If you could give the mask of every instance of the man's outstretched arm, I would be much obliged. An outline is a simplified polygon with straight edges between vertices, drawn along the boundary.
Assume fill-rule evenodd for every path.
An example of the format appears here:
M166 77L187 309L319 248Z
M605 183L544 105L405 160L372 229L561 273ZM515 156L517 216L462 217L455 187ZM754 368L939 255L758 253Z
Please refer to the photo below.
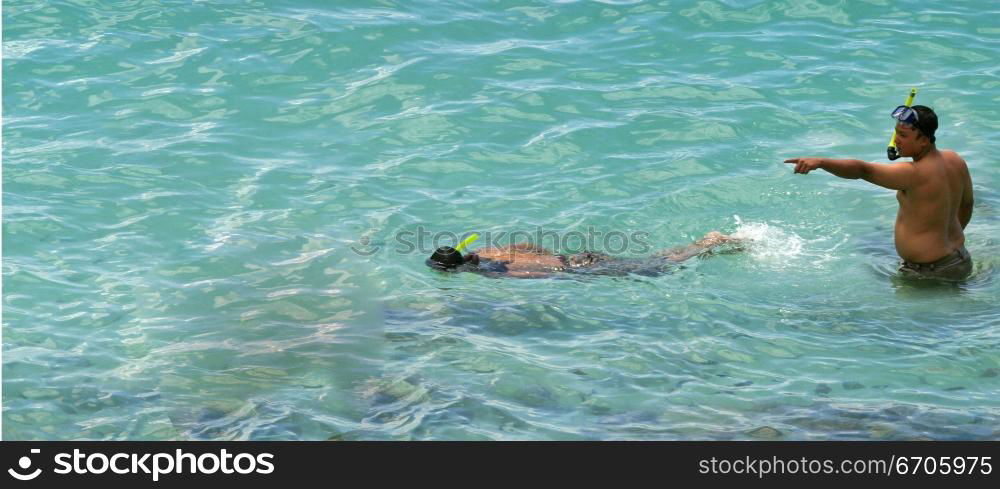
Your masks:
M854 159L807 158L794 158L785 160L785 163L790 163L795 164L795 173L807 174L811 171L820 168L839 177L847 179L855 179L862 178L866 171L864 167L867 163L863 161Z
M912 186L914 173L912 163L880 164L875 164L853 159L807 158L793 158L785 160L785 163L795 164L795 173L806 174L813 170L820 168L839 177L847 179L863 179L877 185L894 190L907 190Z

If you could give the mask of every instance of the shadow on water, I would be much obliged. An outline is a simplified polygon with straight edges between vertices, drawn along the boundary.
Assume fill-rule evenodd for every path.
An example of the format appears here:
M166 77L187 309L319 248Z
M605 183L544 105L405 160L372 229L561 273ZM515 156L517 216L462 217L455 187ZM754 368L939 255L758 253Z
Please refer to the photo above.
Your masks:
M183 307L196 317L233 316L234 320L197 324L190 335L199 338L199 342L186 341L173 327L149 331L158 343L167 344L143 357L143 372L160 373L158 390L165 403L162 409L171 429L167 438L203 440L250 440L325 439L359 430L369 410L369 400L360 392L368 383L385 375L385 312L380 284L366 272L366 263L355 260L344 250L332 249L321 259L277 265L239 276L246 286L239 290L240 300L225 304L208 302L209 311L199 314L199 305L184 301L172 306L179 316ZM301 306L294 305L289 298L297 300Z

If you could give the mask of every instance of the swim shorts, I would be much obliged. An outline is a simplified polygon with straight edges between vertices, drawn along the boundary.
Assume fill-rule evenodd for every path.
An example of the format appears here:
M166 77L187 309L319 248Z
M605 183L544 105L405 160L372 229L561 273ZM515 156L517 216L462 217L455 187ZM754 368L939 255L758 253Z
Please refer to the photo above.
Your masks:
M963 245L950 254L938 260L931 263L918 263L902 260L899 272L907 276L916 276L928 278L938 278L952 280L962 280L968 277L971 273L973 266L971 256Z
M557 255L566 267L571 268L583 268L592 267L600 263L609 261L611 257L603 253L587 252L570 255Z
M577 274L619 276L636 275L654 277L670 273L678 264L674 261L661 256L656 256L637 258L625 258L613 257L602 253L592 252L585 252L567 256L559 255L566 267L563 271Z

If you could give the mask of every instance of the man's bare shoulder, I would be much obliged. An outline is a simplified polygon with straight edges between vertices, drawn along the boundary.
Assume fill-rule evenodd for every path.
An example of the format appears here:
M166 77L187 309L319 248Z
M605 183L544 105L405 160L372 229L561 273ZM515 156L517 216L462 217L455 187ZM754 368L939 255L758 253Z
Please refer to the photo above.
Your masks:
M943 158L947 161L951 162L958 163L964 166L967 165L965 161L956 151L952 150L945 149L940 151Z

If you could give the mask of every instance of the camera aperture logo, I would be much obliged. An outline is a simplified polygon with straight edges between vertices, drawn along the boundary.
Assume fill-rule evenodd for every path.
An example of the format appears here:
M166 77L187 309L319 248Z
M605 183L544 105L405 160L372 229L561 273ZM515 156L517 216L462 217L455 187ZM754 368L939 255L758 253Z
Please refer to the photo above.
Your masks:
M13 478L23 481L27 481L32 480L42 473L41 469L37 469L34 471L27 474L23 474L11 467L8 472ZM27 456L24 456L19 459L18 464L21 470L26 470L30 469L32 462L31 458ZM40 453L40 449L31 449L30 454L36 454Z
M75 448L72 453L59 453L54 456L55 474L100 475L110 472L119 475L150 474L153 481L159 481L161 477L171 474L195 474L212 475L220 472L224 474L270 474L274 472L273 454L269 453L254 454L246 453L232 453L223 448L219 453L208 453L194 454L178 449L171 453L116 453L109 455L101 453L87 453ZM41 468L24 475L12 468L7 471L13 478L24 481L31 480L41 475ZM29 470L33 461L28 457L21 457L18 464L22 470ZM40 450L32 449L31 454L38 454Z

